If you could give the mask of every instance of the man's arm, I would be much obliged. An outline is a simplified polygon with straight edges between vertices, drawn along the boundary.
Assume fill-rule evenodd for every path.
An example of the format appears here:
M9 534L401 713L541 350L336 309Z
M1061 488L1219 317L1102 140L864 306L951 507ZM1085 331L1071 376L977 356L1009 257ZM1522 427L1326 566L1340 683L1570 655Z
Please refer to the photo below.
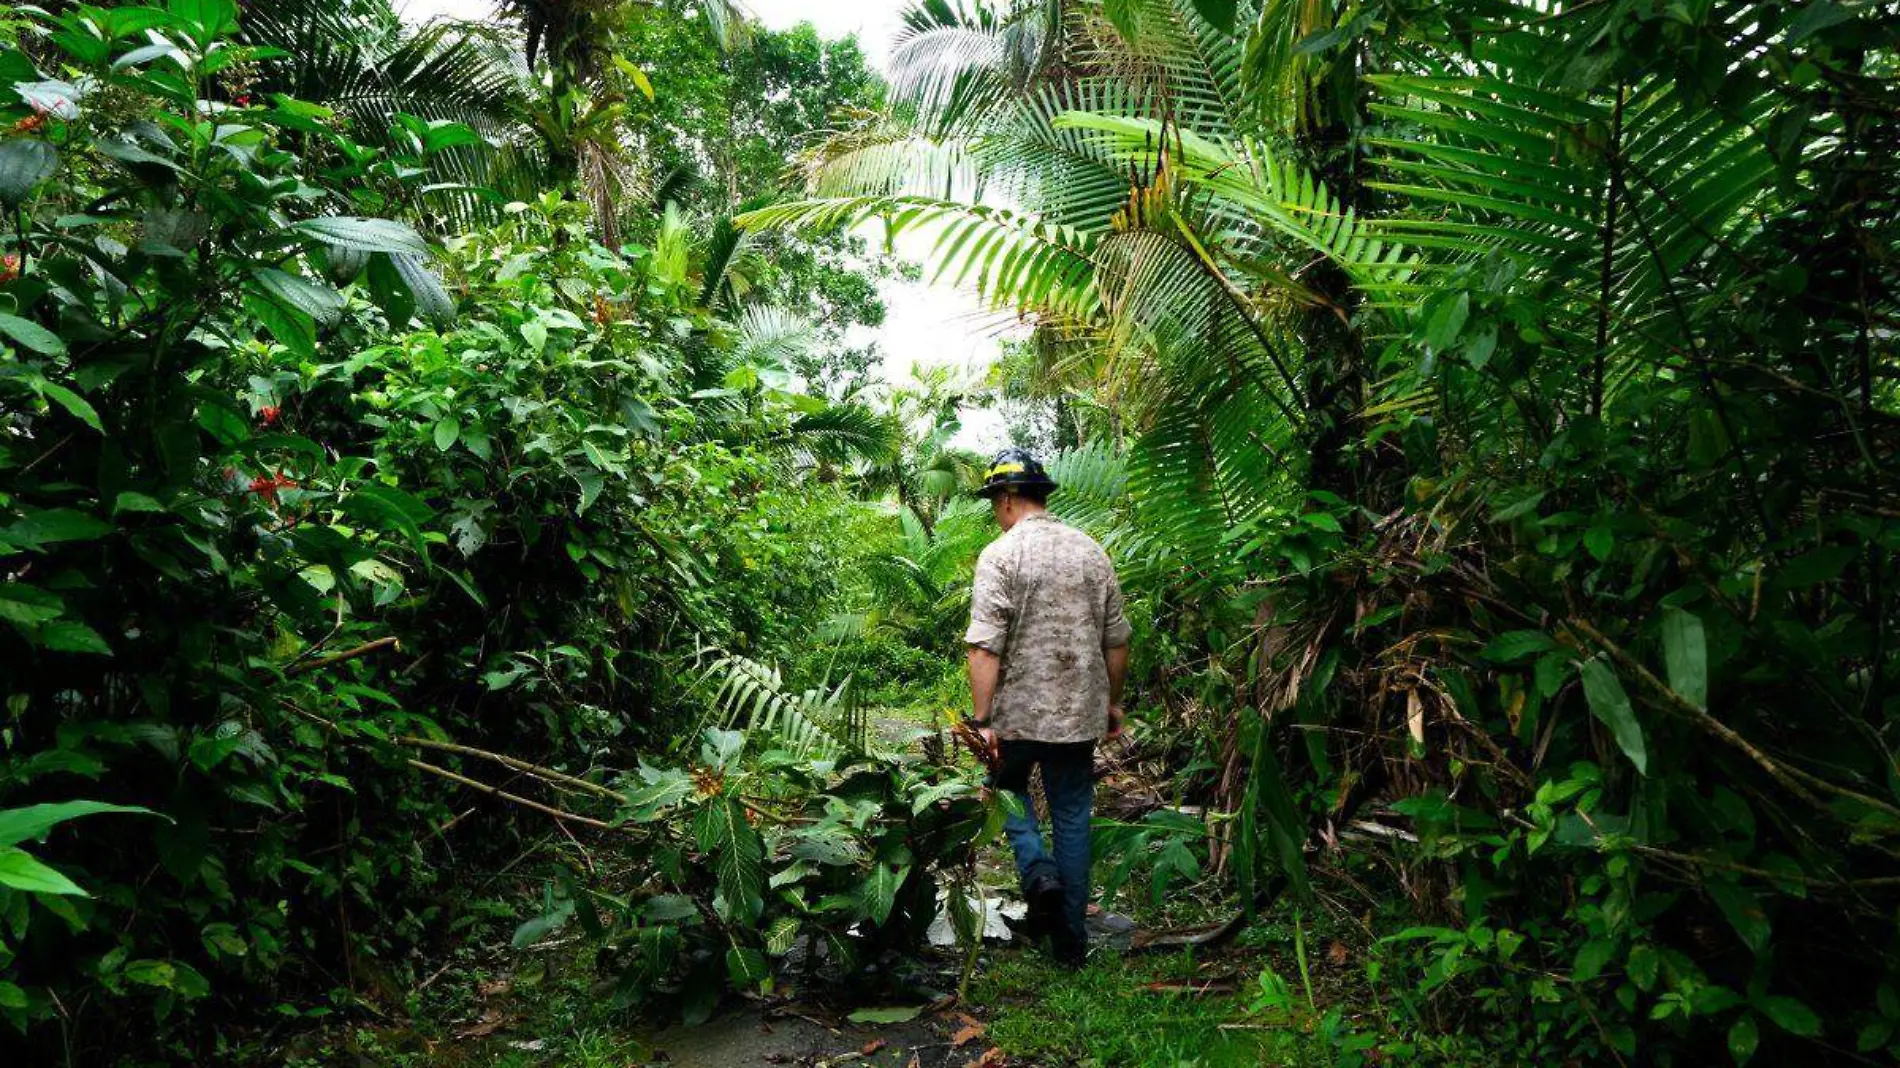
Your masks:
M1000 675L1001 659L999 655L972 644L968 649L967 659L973 710L972 722L979 727L988 727L991 715L992 705Z
M1124 687L1129 662L1130 646L1125 644L1104 650L1109 684L1109 713L1108 738L1116 737L1121 733L1124 716L1122 705Z
M1128 670L1132 630L1125 616L1123 595L1111 564L1105 592L1103 622L1103 650L1109 685L1109 717L1107 737L1112 738L1119 736L1122 730L1124 715L1122 707L1124 687Z

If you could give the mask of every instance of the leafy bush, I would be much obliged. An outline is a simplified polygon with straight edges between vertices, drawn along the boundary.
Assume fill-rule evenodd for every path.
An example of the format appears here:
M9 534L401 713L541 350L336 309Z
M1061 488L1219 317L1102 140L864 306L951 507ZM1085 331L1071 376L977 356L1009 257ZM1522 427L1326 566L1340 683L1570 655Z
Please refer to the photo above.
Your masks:
M691 713L679 676L706 640L744 648L805 631L832 582L825 497L795 485L808 458L878 448L876 433L741 366L743 330L698 303L721 287L698 273L693 231L676 213L655 229L653 246L608 250L590 240L582 211L559 194L510 207L494 228L436 246L384 212L414 203L442 153L476 150L481 138L454 124L395 114L389 131L357 129L324 107L282 95L254 99L238 80L274 53L239 43L232 0L175 0L167 7L64 7L0 54L0 195L10 222L0 291L0 693L6 694L0 793L11 805L86 793L164 813L159 831L99 823L51 845L42 862L93 891L87 899L0 888L8 919L6 1014L39 1047L90 1060L143 1016L161 1021L113 1055L211 1056L220 1020L320 1014L397 988L411 949L444 929L461 899L443 869L459 791L498 789L444 765L500 749L584 775L606 749L643 741ZM469 841L463 856L509 848L515 829Z

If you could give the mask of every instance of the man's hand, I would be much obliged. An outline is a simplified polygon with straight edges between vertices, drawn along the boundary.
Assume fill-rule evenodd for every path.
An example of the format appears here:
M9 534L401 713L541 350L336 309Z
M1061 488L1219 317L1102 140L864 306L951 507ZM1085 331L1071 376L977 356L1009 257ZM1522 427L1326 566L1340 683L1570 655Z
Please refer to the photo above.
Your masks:
M1119 704L1114 704L1109 707L1108 714L1108 727L1106 738L1111 739L1119 737L1123 731L1125 712Z
M977 736L981 741L987 756L986 762L993 765L999 757L1000 752L998 735L994 728L982 727L977 730Z

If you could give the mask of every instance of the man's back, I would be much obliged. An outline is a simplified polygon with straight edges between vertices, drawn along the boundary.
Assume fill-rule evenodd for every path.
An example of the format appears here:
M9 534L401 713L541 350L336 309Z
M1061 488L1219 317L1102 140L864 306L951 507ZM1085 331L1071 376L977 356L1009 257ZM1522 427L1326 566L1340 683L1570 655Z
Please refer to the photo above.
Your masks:
M1054 742L1095 742L1107 731L1110 686L1104 650L1127 644L1129 633L1118 583L1109 556L1091 538L1044 513L1025 518L983 552L977 568L967 643L997 654L1002 660L1002 673L991 715L999 737Z

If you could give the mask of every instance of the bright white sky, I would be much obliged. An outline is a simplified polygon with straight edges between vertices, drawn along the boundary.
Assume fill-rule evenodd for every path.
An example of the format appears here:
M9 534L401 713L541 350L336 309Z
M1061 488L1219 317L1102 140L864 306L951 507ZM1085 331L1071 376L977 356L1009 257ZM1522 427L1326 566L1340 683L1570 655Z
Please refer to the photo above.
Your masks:
M885 378L895 383L908 379L912 366L952 364L979 376L998 356L1000 339L1023 333L1005 318L986 310L974 293L893 278L880 284L888 315L884 327L852 337L853 345L875 340L883 353ZM872 65L882 70L899 27L902 0L743 0L744 6L765 25L776 30L811 21L822 37L834 39L856 34ZM475 19L492 14L492 0L398 0L406 16L419 20L438 15ZM956 443L984 452L1007 444L1001 418L988 411L965 411L965 430Z

